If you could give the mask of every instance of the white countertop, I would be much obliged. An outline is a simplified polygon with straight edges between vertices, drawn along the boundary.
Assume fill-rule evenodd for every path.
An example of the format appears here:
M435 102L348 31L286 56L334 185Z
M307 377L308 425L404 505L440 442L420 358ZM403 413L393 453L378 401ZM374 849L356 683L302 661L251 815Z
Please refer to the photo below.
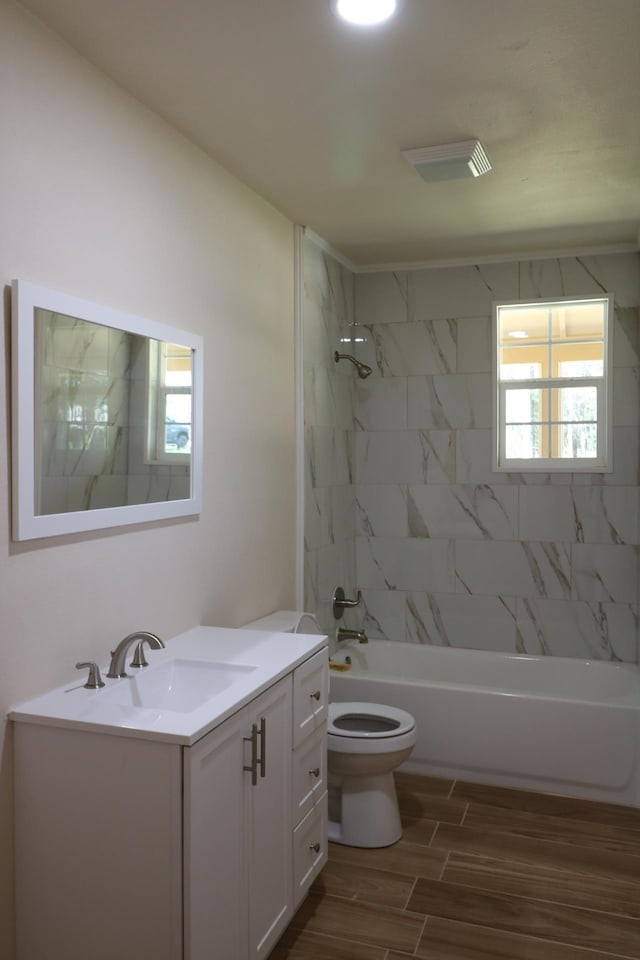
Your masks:
M108 664L101 667L105 688L94 690L85 689L86 671L79 672L69 683L33 699L14 705L9 712L9 718L15 721L191 745L315 653L327 647L327 636L199 626L168 640L164 651L147 650L148 665L144 673L172 660L204 661L209 664L219 663L253 667L245 673L240 671L232 684L189 712L118 704L109 699L109 692L116 685L135 682L135 678L107 679ZM133 653L131 648L127 663ZM128 668L130 674L137 672Z

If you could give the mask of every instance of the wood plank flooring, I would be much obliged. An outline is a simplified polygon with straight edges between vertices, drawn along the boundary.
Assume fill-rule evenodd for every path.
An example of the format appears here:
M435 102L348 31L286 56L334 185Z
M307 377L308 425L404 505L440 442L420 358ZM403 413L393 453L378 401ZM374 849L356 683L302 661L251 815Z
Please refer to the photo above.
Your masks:
M391 847L371 851L331 844L328 864L272 954L273 960L468 960L640 960L640 809L406 774L395 775L404 829L403 840Z

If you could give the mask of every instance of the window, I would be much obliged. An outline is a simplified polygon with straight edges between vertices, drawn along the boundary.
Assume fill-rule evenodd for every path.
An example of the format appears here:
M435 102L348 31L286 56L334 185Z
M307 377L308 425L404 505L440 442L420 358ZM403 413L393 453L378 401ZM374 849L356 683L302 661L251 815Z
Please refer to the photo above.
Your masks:
M192 396L192 349L176 344L152 339L149 343L149 456L152 461L177 462L188 460L191 452Z
M598 298L494 304L496 395L494 466L496 470L592 471L604 472L610 469L611 379L610 375L609 318L613 298L607 296Z

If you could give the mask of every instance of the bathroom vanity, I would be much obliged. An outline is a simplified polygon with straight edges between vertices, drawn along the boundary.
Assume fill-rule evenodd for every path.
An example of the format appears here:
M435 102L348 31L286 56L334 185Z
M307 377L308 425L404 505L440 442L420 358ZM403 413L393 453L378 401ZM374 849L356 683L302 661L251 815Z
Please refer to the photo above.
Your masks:
M13 708L10 715L15 727L17 960L87 960L238 960L267 957L327 858L326 734L328 661L325 637L199 627L167 642L166 649L149 655L149 666L136 677L108 680L103 690L84 689L84 679Z

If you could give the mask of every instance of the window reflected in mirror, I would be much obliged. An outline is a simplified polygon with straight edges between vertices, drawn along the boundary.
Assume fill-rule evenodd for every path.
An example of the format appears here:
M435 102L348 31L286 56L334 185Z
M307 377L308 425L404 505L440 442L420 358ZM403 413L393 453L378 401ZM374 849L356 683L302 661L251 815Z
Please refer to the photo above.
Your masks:
M190 349L179 344L149 340L149 457L152 462L179 462L189 459L192 439L192 358Z

